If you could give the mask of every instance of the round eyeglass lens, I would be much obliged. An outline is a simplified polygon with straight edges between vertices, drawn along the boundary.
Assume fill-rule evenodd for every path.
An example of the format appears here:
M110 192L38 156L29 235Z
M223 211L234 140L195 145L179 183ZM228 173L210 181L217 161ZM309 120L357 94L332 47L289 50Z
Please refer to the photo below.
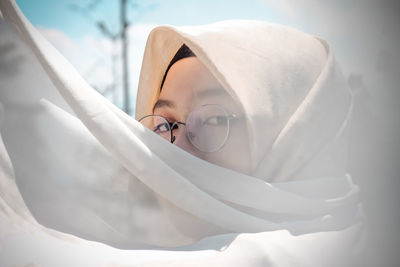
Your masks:
M214 152L218 150L223 146L227 139L229 132L229 121L227 112L221 107L217 105L211 104L202 106L192 111L189 115L187 119L186 124L187 136L190 141L195 147L201 151L206 152Z
M167 120L161 116L155 115L144 116L140 121L141 123L149 129L151 130L165 139L169 141L171 141L171 131L170 126Z

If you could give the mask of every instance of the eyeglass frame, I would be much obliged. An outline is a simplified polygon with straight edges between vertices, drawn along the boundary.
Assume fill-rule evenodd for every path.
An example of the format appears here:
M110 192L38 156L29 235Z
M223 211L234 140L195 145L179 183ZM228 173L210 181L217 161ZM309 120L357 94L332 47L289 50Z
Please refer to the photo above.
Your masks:
M189 113L188 118L192 112L203 107L208 106L216 106L224 111L225 115L227 119L227 134L224 140L220 146L216 149L212 151L204 151L200 149L195 145L192 143L191 139L187 136L191 144L192 145L197 149L202 152L210 153L218 151L224 146L229 136L230 130L230 120L240 117L236 114L232 113L233 114L228 114L228 113L225 109L225 108L218 104L206 104L199 106L194 109ZM151 116L158 116L166 120L170 128L170 142L173 144L176 139L176 135L173 135L173 130L179 128L178 124L185 126L186 135L189 135L188 134L185 122L177 121L173 122L169 122L168 119L163 116L159 115L153 113L153 114L146 115L139 119L138 121L140 122L144 119Z

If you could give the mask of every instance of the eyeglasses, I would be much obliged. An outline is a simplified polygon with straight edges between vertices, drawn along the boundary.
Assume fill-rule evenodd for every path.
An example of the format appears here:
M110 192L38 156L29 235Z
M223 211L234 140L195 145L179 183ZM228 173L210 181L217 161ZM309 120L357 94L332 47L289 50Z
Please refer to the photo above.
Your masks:
M229 115L224 108L216 104L207 104L194 109L188 116L186 122L170 122L162 116L153 114L142 117L139 121L148 128L173 144L176 138L174 132L178 131L185 126L187 138L195 148L203 152L215 152L221 149L228 138L230 129L230 121L238 116L234 114Z

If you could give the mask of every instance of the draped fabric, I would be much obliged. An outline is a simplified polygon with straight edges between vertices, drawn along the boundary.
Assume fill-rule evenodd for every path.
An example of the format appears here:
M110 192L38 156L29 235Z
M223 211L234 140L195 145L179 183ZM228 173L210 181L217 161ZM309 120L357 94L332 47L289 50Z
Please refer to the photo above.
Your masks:
M225 21L203 26L181 27L162 26L154 29L148 37L140 78L136 108L136 119L152 113L165 69L179 47L185 42L244 112L249 138L251 173L243 174L200 159L167 142L124 113L89 86L74 68L26 19L13 1L0 1L0 7L4 20L0 28L7 40L2 38L0 45L11 44L30 66L13 76L2 71L1 97L0 196L0 266L143 266L294 266L351 264L362 236L362 217L358 189L345 169L346 159L346 131L352 106L351 94L329 44L323 40L290 28L261 21Z

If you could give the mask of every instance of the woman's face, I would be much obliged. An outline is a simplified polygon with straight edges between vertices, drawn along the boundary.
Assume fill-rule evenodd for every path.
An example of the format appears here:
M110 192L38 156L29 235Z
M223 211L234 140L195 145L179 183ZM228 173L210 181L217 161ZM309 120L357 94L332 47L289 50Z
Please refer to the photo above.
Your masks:
M203 152L196 148L189 140L186 131L186 126L180 125L178 129L173 130L175 140L173 144L198 157L214 164L243 173L250 174L250 160L248 136L246 125L243 112L228 93L201 62L197 57L189 57L180 60L173 64L168 73L158 100L154 106L153 113L164 117L171 123L178 121L186 123L191 112L204 105L212 104L212 107L222 107L231 118L229 121L229 134L223 146L218 150L214 152ZM216 136L207 136L207 138L213 138L217 141ZM195 135L199 133L190 133ZM233 113L235 117L231 116Z

